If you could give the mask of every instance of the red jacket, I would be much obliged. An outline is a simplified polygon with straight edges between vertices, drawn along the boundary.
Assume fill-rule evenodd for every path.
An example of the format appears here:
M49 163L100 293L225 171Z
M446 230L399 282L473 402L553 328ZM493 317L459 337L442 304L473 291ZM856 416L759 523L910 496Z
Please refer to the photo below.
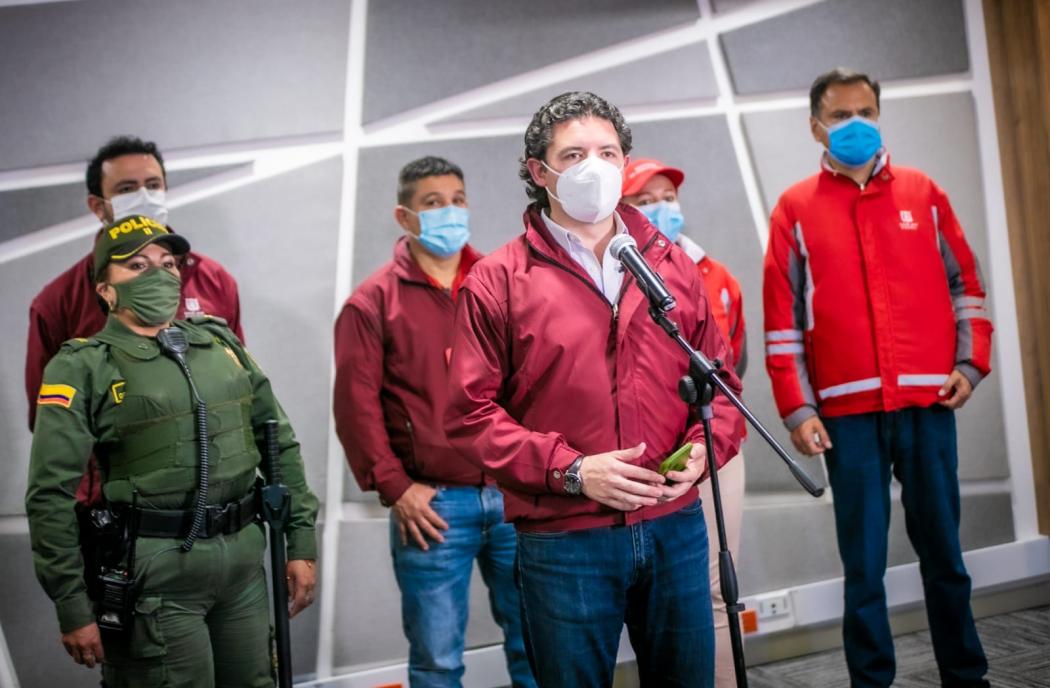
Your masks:
M92 277L94 257L89 254L45 286L32 302L30 308L25 377L26 392L29 403L29 428L33 428L37 398L44 368L65 341L79 337L89 337L103 328L107 319L100 306ZM208 314L224 318L233 332L243 341L237 282L219 263L199 253L189 252L180 268L183 295L176 318L182 319L190 316Z
M573 530L636 522L670 513L698 496L694 489L676 501L625 514L581 496L565 495L562 474L577 457L647 443L646 453L636 463L655 469L660 461L686 441L701 441L701 425L676 393L678 379L687 372L687 358L674 342L650 319L643 296L631 277L626 275L618 305L611 306L588 275L552 238L533 204L525 213L525 233L477 264L463 285L458 309L451 362L446 428L452 446L497 478L504 493L505 517L522 530ZM621 204L617 210L649 263L661 274L679 306L672 313L686 339L710 357L726 359L727 345L713 322L696 267L656 231L636 209ZM720 394L715 400L714 442L720 463L737 454L742 418ZM735 391L741 389L737 376L727 369L723 375Z
M725 265L712 258L695 242L681 234L676 243L696 264L705 286L714 319L733 352L733 366L738 375L742 378L747 366L747 357L745 321L742 299L742 293L739 283Z
M975 385L990 372L991 326L985 307L985 291L979 268L945 193L923 173L909 168L891 168L885 155L864 187L828 168L786 190L773 212L765 263L764 296L767 365L779 411L790 430L818 412L830 417L936 404L939 389L955 367Z
M346 301L335 325L336 378L333 406L336 429L354 476L362 490L377 489L384 504L392 505L414 481L456 485L479 485L485 482L484 474L449 445L443 426L448 364L455 310L454 295L434 284L410 254L406 237L396 244L393 260L364 281ZM460 263L460 282L480 256L468 246L464 249Z

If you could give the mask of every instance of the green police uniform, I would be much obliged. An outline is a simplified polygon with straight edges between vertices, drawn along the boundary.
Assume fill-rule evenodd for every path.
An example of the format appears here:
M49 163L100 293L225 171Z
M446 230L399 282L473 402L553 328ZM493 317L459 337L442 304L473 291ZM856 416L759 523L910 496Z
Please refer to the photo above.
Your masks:
M137 335L111 315L105 328L93 338L68 341L46 368L38 401L26 504L37 577L56 606L61 632L68 632L96 621L85 585L73 496L88 458L94 451L103 470L103 492L110 503L152 510L192 510L198 484L198 447L190 388L176 362L161 352L154 339ZM137 537L134 567L137 593L133 631L126 636L102 634L106 658L102 671L108 686L272 686L268 600L262 560L266 544L261 527L251 523L236 532L198 539L189 553L180 550L181 537ZM202 399L207 403L210 465L208 504L221 505L240 500L251 491L260 468L263 424L267 419L278 419L281 472L293 498L287 534L288 559L316 559L315 521L319 503L306 484L299 445L265 375L220 320L197 318L173 323L185 332L190 346L185 356Z

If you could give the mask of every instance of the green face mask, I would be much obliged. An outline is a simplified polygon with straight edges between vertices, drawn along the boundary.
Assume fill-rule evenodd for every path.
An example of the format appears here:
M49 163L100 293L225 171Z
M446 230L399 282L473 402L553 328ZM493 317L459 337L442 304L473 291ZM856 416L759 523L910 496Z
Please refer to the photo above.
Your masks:
M111 285L115 290L117 298L116 307L128 308L144 323L151 326L165 324L174 318L179 305L181 286L181 279L164 268L151 267L132 280Z

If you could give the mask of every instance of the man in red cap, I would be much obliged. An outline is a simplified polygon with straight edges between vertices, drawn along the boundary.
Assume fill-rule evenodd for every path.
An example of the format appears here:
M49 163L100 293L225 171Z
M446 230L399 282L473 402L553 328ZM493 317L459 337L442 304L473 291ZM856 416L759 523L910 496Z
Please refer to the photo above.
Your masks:
M684 172L657 160L641 158L630 162L623 171L622 202L637 207L657 229L686 253L696 264L708 294L711 310L720 331L730 345L733 357L732 364L742 380L747 363L744 314L739 283L724 265L710 257L699 244L682 234L684 219L678 199L678 190L684 179ZM716 636L716 687L736 686L734 666L725 604L721 595L718 565L718 539L713 537L708 540L710 577ZM718 470L728 545L735 560L739 550L745 477L743 457L739 453ZM713 500L710 479L705 479L700 485L701 498L709 528L714 526Z

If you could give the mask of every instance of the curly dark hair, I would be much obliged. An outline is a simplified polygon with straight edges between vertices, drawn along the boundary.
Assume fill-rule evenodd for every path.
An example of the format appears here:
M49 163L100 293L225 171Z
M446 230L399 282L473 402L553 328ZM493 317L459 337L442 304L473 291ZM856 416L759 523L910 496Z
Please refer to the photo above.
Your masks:
M544 161L552 136L554 127L561 122L589 117L601 118L610 122L617 132L623 154L627 155L632 147L632 134L620 111L601 97L589 92L574 91L561 94L550 100L535 113L525 133L524 140L525 146L524 155L519 161L519 176L526 184L526 194L542 207L549 207L549 199L545 189L535 184L527 167L527 160L533 158Z
M124 155L139 153L153 156L160 165L162 173L166 182L166 171L163 158L155 143L151 141L144 141L138 137L128 136L115 136L100 148L89 162L86 173L86 185L89 194L102 198L101 169L104 162Z

